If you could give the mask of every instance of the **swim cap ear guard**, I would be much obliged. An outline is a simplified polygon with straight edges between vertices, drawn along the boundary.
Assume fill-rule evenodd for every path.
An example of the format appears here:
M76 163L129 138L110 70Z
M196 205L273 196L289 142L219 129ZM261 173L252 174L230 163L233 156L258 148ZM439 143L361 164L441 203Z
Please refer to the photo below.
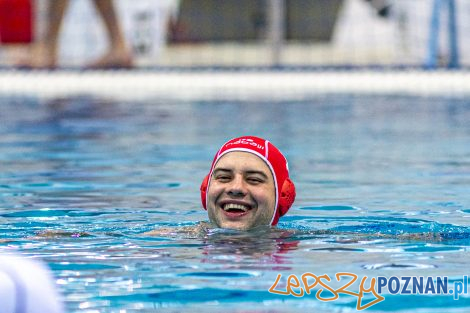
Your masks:
M296 194L295 187L294 183L288 178L286 178L281 189L278 205L280 216L281 216L285 215L292 205L294 203Z
M200 189L201 195L201 199L202 205L205 210L207 210L207 206L206 201L209 178L209 175L206 175L201 184Z
M202 207L207 210L207 193L210 182L211 175L217 161L226 153L234 151L239 151L253 153L262 159L269 167L273 175L276 191L276 201L277 205L271 223L272 226L276 225L280 217L286 214L294 202L296 194L294 183L289 179L288 165L287 161L280 151L272 144L268 141L261 138L250 136L236 138L229 141L223 145L215 156L209 173L203 180L200 187Z

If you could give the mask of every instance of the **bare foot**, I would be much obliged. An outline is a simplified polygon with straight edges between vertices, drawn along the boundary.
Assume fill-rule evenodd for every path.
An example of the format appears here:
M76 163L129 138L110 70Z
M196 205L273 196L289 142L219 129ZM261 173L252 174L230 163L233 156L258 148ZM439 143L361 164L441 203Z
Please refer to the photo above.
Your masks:
M29 57L26 58L17 62L16 63L16 67L22 68L33 69L52 69L56 68L57 64L57 56L54 49L47 45L40 43L36 43L31 49L29 53Z
M134 66L131 54L128 52L123 52L114 50L107 53L90 64L85 68L90 69L130 69Z

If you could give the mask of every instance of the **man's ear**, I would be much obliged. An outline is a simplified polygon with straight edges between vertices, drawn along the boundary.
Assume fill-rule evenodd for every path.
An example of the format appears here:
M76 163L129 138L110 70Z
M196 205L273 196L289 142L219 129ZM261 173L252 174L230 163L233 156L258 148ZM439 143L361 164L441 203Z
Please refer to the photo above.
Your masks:
M207 210L206 198L207 196L207 190L209 179L209 175L206 175L202 182L200 187L201 197L201 202L204 209Z

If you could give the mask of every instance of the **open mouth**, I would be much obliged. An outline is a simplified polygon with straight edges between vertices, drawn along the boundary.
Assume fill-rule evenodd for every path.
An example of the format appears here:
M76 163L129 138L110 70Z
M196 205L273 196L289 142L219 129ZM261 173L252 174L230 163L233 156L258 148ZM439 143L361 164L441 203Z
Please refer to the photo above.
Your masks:
M247 212L250 208L247 206L241 204L229 203L228 203L224 205L223 204L222 208L224 211L234 213L242 213Z
M239 217L243 216L249 212L252 208L250 206L238 203L224 203L226 204L222 204L221 208L222 208L226 216L233 217Z

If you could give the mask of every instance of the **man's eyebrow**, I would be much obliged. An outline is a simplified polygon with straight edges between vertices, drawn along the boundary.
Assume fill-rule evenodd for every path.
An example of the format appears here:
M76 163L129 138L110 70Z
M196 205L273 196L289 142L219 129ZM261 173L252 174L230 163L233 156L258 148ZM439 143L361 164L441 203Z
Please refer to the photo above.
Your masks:
M232 172L232 170L227 168L216 168L215 170L214 168L213 174L217 173L218 172Z

